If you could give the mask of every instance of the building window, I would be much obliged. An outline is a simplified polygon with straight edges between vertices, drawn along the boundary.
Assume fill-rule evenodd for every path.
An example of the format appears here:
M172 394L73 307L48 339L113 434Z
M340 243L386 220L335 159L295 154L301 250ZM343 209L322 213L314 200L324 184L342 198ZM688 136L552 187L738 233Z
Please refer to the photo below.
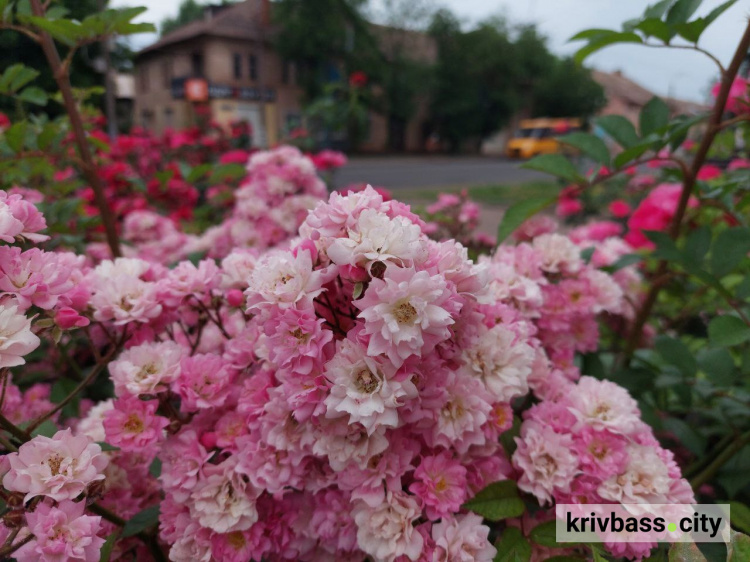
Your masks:
M249 75L251 80L256 81L258 78L258 63L256 55L252 54L249 57Z
M204 63L203 54L199 52L193 52L191 57L192 67L192 75L199 77L203 77L204 73Z
M241 55L236 53L233 56L233 74L235 79L240 79L242 75L241 68Z

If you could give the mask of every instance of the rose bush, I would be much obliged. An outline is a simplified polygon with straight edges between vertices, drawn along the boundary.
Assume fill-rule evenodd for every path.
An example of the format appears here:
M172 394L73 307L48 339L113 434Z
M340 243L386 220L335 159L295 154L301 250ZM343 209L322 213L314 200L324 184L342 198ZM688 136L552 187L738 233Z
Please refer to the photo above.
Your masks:
M556 504L681 503L731 499L735 527L746 530L748 425L747 390L748 295L747 158L739 157L724 168L705 162L718 131L744 126L746 92L734 76L750 43L749 31L722 77L707 130L696 132L701 118L670 118L663 102L654 99L643 111L638 129L610 116L599 123L623 148L614 157L596 137L579 132L562 138L591 160L577 167L558 154L528 163L565 179L560 198L524 201L507 210L495 241L476 233L479 208L464 195L444 194L421 217L384 191L361 185L329 194L318 174L345 163L341 155L326 152L311 158L288 145L259 153L235 145L250 131L201 128L157 138L139 131L110 143L77 111L63 69L57 75L69 117L56 120L3 120L0 150L7 159L0 200L0 556L20 560L192 560L556 561L664 556L655 543L558 544L552 537ZM648 9L643 24L622 31L631 43L678 34L691 41L729 5L688 23L697 3L668 0ZM51 38L75 29L81 45L102 33L130 32L135 11L107 12L80 23L62 19L34 20L12 11L1 25L27 26L49 51ZM583 55L620 39L619 31L593 30ZM0 93L36 100L9 76ZM556 202L568 226L533 212ZM744 536L736 535L726 551L733 561L741 560Z

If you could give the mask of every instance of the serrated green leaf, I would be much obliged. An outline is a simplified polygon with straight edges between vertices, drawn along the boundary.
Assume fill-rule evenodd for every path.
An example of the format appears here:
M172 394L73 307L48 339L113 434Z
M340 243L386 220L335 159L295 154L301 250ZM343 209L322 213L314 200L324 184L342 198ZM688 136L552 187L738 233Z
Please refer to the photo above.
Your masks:
M122 537L125 538L138 534L158 524L160 509L160 505L154 505L139 512L127 521L122 531Z
M730 506L730 520L731 526L745 533L750 533L750 507L738 501L718 502L720 503L728 503Z
M24 147L25 137L26 137L27 121L19 121L6 130L4 134L5 139L8 145L14 153L18 153L22 151Z
M531 546L519 529L513 527L509 527L505 529L501 538L495 545L497 552L493 562L529 562L532 551Z
M717 347L730 347L744 343L750 339L750 326L736 316L724 315L712 319L708 326L709 341L712 346Z
M120 535L120 529L114 529L116 530L109 534L105 542L102 546L100 550L100 555L99 562L109 562L111 557L114 546Z
M633 32L611 32L609 33L600 35L590 39L589 43L577 51L573 57L576 63L580 64L590 55L610 45L621 43L643 43L642 38L637 34Z
M162 467L162 461L156 456L149 466L149 474L157 479L161 475Z
M669 124L670 109L664 101L657 97L653 97L642 109L639 116L640 135L644 137L653 133L657 133L664 129Z
M689 425L683 421L677 418L669 417L662 421L663 429L674 434L677 437L678 441L694 454L700 456L704 454L707 443L705 438L697 432Z
M693 377L696 373L698 368L698 364L690 350L681 340L667 336L658 336L655 342L655 349L665 362L676 367L685 377Z
M533 542L539 545L551 548L563 548L572 546L572 543L561 544L556 541L556 520L551 520L538 525L531 530L529 537Z
M602 129L619 144L624 148L629 148L639 143L639 138L634 126L629 120L622 116L616 115L608 115L600 117L595 120L596 125Z
M666 23L673 25L683 23L688 21L690 17L694 14L701 4L703 0L678 0L669 10L666 17Z
M57 426L53 421L48 419L43 422L31 432L32 437L39 435L46 437L51 437L56 434L59 430Z
M674 0L661 0L661 1L652 6L650 6L645 10L644 15L644 19L655 18L660 19L664 16L671 5L673 4Z
M571 37L568 41L574 41L588 39L618 32L614 30L599 28L590 28L592 29L587 29L580 32Z
M701 553L708 562L718 561L719 562L728 560L728 551L726 543L706 543L700 542L696 544Z
M555 203L557 199L556 197L536 197L523 200L513 205L506 211L498 228L497 239L497 243L500 244L522 224L526 220L532 216Z
M739 375L735 365L734 359L729 351L724 348L717 348L713 349L701 349L696 357L699 367L706 375L709 381L717 386L728 386L732 385Z
M698 263L702 262L711 246L712 238L711 230L707 227L703 226L693 231L688 235L685 246L685 254L691 259Z
M558 154L544 154L531 159L520 166L521 168L541 171L561 178L570 182L581 182L583 179L569 159L562 155Z
M629 164L633 161L639 158L648 151L653 149L653 142L645 142L643 143L639 143L624 150L617 155L614 160L614 164L617 169L619 169Z
M640 21L634 28L640 30L646 35L655 37L664 42L668 42L672 35L670 27L660 19L656 18L648 18Z
M197 166L191 169L188 174L184 174L185 176L185 180L189 183L194 183L204 176L212 169L213 165L208 163L206 163Z
M610 152L603 140L596 136L591 134L580 132L575 132L559 138L560 142L578 149L585 154L597 162L606 166L610 165Z
M491 521L499 521L503 519L522 516L526 509L525 505L519 494L515 481L505 480L493 483L481 490L471 499L464 504L463 508L474 512Z
M744 227L735 227L721 232L716 238L713 244L710 262L711 272L715 275L720 278L732 272L742 260L746 259L750 250L750 228Z
M750 537L744 534L730 531L729 558L728 562L747 562L750 558Z
M25 88L17 96L20 100L37 105L42 106L47 105L47 95L45 91L38 87L33 86Z

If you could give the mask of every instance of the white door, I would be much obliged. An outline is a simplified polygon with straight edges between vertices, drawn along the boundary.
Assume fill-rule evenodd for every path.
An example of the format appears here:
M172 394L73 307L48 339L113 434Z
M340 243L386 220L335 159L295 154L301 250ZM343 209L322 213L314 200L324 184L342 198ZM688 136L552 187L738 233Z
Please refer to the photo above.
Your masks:
M267 141L263 118L259 104L251 103L246 103L238 102L236 112L235 119L239 121L246 121L252 126L252 143L254 147L267 148Z

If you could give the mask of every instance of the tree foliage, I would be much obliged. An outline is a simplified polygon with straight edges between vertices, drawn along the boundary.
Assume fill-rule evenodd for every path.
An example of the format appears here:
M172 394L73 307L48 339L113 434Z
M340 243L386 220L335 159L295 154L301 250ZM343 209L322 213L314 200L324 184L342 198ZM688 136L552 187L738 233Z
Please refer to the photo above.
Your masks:
M544 38L532 25L514 29L503 19L495 18L484 21L472 30L464 31L453 14L444 10L435 15L430 27L430 33L438 43L438 58L435 70L435 87L432 97L432 113L436 130L455 151L467 140L478 141L507 124L513 115L520 111L533 115L556 117L589 116L602 106L604 100L603 91L592 79L587 69L575 67L571 61L558 58L549 51Z

